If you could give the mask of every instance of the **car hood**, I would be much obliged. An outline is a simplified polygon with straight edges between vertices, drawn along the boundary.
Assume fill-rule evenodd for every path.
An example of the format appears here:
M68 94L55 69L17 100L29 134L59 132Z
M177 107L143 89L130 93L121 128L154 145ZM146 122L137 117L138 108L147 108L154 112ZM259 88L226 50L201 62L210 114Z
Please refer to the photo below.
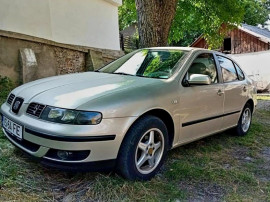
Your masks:
M157 79L145 78L133 76L110 74L95 72L89 72L83 73L72 74L47 78L28 83L17 88L13 92L15 95L23 98L25 103L35 102L43 104L57 107L75 109L81 105L91 100L110 94L114 93L118 91L140 87L146 85L152 85L159 82Z

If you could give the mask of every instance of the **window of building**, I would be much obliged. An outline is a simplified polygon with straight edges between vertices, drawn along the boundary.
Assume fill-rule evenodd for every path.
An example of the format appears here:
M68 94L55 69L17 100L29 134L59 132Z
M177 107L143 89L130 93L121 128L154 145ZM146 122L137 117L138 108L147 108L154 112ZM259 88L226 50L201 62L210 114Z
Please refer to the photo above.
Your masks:
M225 38L224 41L224 52L231 52L231 38Z

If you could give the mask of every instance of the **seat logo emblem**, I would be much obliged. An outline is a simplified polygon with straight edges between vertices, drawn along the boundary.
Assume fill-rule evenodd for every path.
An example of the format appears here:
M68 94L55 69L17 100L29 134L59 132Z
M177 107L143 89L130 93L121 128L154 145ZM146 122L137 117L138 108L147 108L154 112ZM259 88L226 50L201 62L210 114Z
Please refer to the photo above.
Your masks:
M33 114L35 115L36 114L38 110L40 105L36 105L33 110Z
M20 101L16 101L13 106L14 111L15 110L19 110L18 109L21 103Z

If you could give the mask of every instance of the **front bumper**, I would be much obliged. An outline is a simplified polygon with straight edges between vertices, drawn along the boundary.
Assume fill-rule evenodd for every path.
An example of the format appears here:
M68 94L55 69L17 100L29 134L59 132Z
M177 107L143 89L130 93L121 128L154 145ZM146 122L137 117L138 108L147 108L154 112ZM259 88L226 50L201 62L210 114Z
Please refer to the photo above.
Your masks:
M101 161L110 162L114 161L117 157L118 151L124 136L126 133L130 125L135 121L136 117L115 118L109 119L103 119L99 125L83 126L60 124L47 122L27 115L21 112L26 110L28 104L24 104L21 109L18 115L14 114L10 109L10 105L4 103L1 107L1 112L4 116L18 124L23 126L23 139L22 141L13 136L3 129L5 135L14 145L30 155L41 161L41 163L56 167L72 168L73 167L83 167L82 164L91 164L95 167L100 164ZM76 152L85 151L89 151L89 155L83 159L75 160L65 160L57 158L50 154L52 150L55 151L71 151ZM92 167L88 165L87 167Z
M82 161L84 162L74 161L75 162L61 161L44 157L37 157L33 155L32 155L28 152L26 152L24 147L19 144L15 143L18 142L15 140L3 130L5 135L6 135L10 142L15 146L19 148L31 159L35 161L40 163L46 167L58 169L69 172L85 171L86 172L93 171L91 172L104 171L110 171L114 169L116 165L116 159L88 162Z

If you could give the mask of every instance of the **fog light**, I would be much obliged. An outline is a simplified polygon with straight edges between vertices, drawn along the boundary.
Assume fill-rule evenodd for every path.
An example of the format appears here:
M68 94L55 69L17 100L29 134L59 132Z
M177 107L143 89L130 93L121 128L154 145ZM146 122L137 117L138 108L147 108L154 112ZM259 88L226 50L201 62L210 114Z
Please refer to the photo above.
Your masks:
M80 161L85 159L89 156L90 152L90 150L74 151L58 150L54 149L50 149L45 156L50 158L53 159L61 160L66 161Z
M69 159L70 155L71 157L73 153L68 151L59 151L58 150L57 155L61 160L65 160Z

